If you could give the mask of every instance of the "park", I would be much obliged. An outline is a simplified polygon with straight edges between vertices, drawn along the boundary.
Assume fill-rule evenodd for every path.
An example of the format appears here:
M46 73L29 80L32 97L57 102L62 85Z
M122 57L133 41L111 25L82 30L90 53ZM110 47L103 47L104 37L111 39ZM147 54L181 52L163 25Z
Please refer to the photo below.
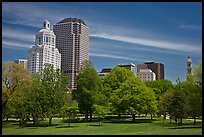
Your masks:
M187 75L187 81L178 81L177 84L173 84L168 80L160 80L144 82L134 76L132 72L124 68L116 67L102 79L99 78L91 62L84 62L80 71L77 77L77 89L69 93L66 87L67 81L65 76L58 70L54 70L51 65L46 65L45 69L37 74L33 75L29 74L28 70L22 68L22 66L14 63L3 64L3 77L2 100L2 134L5 135L80 135L202 135L202 68L202 64L196 68L195 75Z

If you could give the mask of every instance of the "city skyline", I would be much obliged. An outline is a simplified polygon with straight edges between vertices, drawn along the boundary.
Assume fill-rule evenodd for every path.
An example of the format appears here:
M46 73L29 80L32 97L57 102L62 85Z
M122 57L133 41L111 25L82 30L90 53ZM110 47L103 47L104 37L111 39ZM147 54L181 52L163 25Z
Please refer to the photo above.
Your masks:
M177 78L185 81L186 75L186 64L189 52L194 66L198 64L202 57L202 2L146 2L92 2L37 2L2 2L2 61L12 61L21 58L27 58L27 50L34 45L34 41L35 33L39 31L40 23L47 18L51 23L51 27L53 30L53 25L65 18L73 17L74 18L79 18L85 21L90 30L89 60L94 64L95 69L99 72L104 68L111 68L119 64L127 64L134 63L135 65L150 61L157 62L164 64L165 79L170 80L175 83Z

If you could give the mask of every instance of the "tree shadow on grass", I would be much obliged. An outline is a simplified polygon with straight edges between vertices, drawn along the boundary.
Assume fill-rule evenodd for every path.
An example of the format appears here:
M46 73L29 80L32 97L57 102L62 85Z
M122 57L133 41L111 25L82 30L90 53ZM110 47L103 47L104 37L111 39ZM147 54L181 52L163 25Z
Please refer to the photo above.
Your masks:
M104 125L94 124L89 125L87 126L94 126L99 127Z
M118 120L112 120L104 122L105 123L114 123L118 124L123 123L124 125L124 123L128 124L137 123L151 123L155 121L159 121L156 119L151 119L153 120L149 119L136 119L134 122L129 120L122 120L116 119Z
M77 127L79 126L75 126L69 125L71 126L58 126L55 128L72 128Z
M48 125L48 123L40 123L36 126L35 124L31 123L27 123L25 127L47 127L58 126L60 124L54 124ZM15 124L12 125L18 125L19 127L19 123L15 123Z
M202 126L190 126L184 127L180 126L182 127L173 127L168 129L184 129L197 128L202 128Z

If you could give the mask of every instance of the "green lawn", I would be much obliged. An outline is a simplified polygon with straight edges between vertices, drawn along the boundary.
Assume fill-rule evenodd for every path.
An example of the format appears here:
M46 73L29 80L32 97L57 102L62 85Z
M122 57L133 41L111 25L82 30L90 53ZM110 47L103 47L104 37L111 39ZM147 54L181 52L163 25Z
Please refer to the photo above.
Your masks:
M28 135L63 135L101 135L99 134L106 135L202 135L202 121L198 119L196 125L193 125L193 121L191 120L183 120L183 125L179 126L172 121L172 124L169 124L169 120L166 120L163 125L163 122L161 118L154 118L151 121L149 117L141 117L136 119L136 122L133 123L131 118L113 119L109 120L105 120L101 123L100 127L97 121L90 122L84 123L86 122L80 122L71 123L71 127L68 127L68 123L65 122L61 119L53 119L52 123L54 124L48 128L47 124L47 120L43 122L40 127L33 127L31 123L26 127L22 128L18 126L18 122L12 121L7 123L3 122L2 126L2 134L5 135L17 135L21 134Z

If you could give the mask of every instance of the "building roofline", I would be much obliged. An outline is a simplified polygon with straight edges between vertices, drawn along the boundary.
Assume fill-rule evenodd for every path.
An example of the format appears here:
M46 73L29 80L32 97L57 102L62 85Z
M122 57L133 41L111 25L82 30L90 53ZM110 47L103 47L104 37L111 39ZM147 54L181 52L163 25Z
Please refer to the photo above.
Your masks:
M57 23L58 24L72 22L76 22L84 24L86 26L87 26L83 20L82 19L74 18L66 18Z

